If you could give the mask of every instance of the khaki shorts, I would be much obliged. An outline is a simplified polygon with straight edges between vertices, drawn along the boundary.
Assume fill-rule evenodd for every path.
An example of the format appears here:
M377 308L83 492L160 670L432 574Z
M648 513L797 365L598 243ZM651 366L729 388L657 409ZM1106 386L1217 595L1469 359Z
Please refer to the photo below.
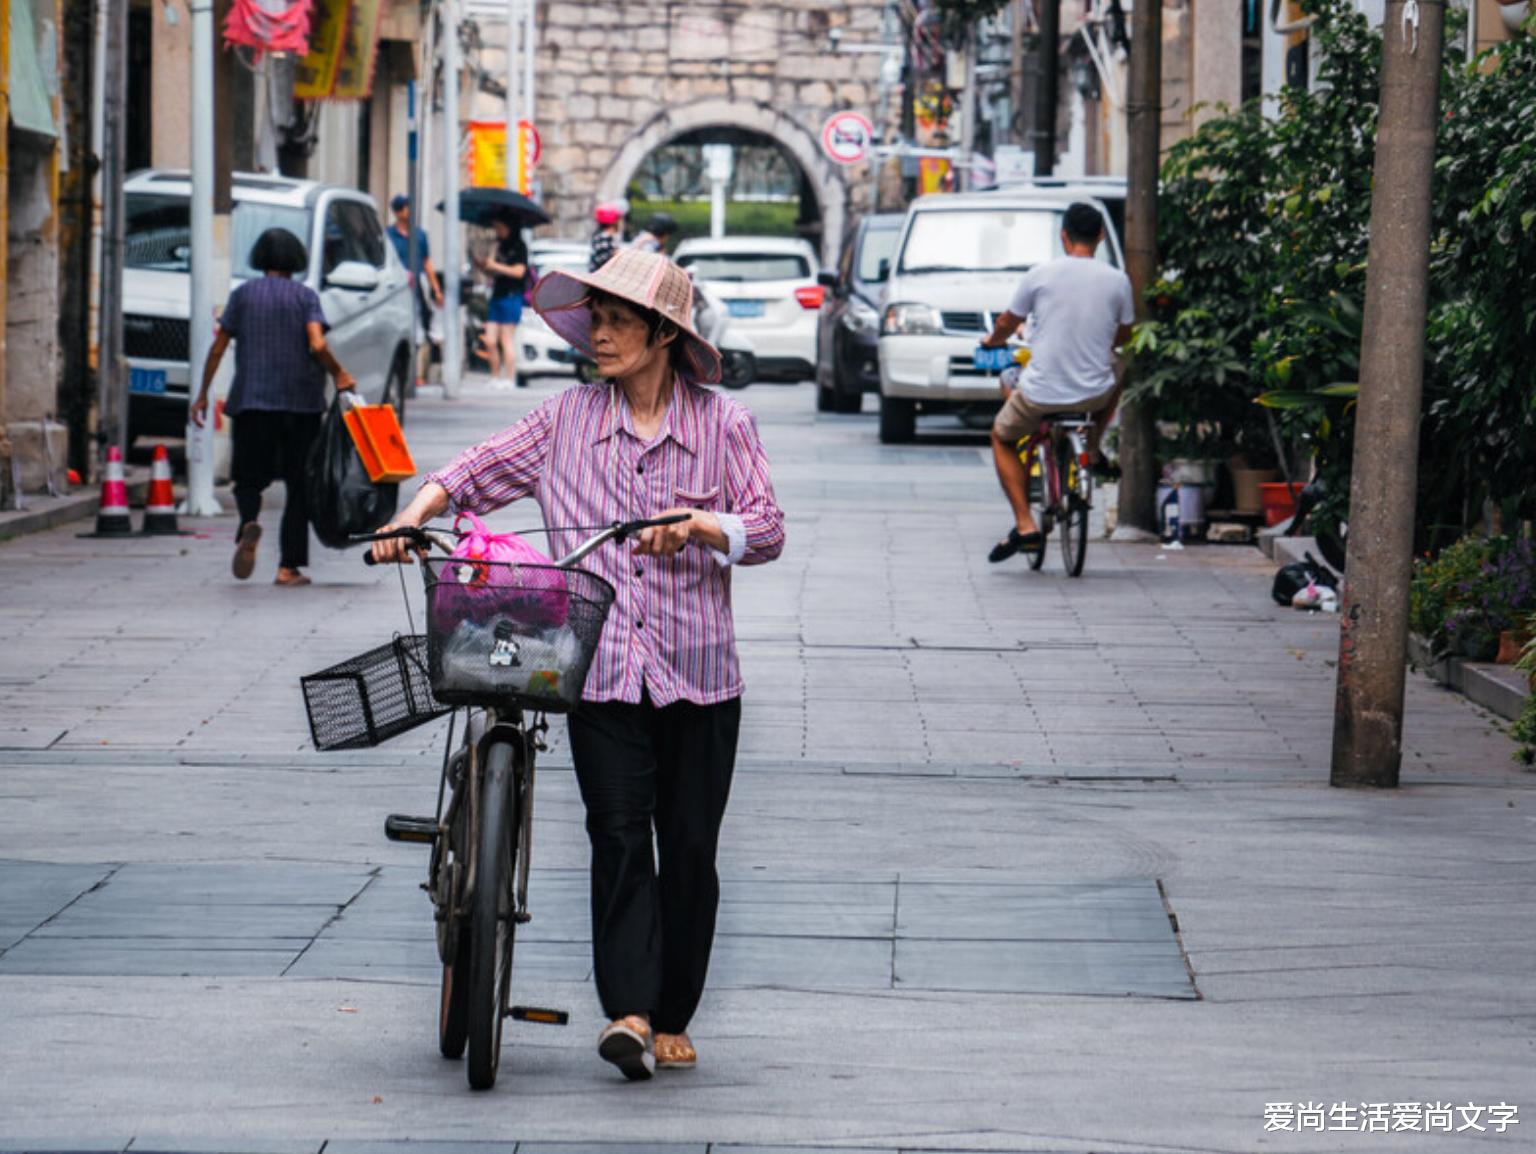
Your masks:
M1114 390L1076 402L1064 404L1045 404L1028 399L1021 390L1015 389L1009 395L993 424L993 434L1004 442L1012 444L1036 432L1044 418L1053 414L1068 412L1096 413L1107 407L1114 397Z

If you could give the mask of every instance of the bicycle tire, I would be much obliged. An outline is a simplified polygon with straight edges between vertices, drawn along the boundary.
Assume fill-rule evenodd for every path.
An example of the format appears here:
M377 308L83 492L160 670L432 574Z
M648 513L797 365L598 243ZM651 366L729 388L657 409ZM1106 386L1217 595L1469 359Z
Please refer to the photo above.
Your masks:
M1090 502L1085 492L1085 483L1091 484L1087 471L1078 459L1070 439L1063 436L1057 447L1057 467L1060 480L1062 506L1060 539L1064 567L1069 577L1080 577L1085 564L1089 524Z
M511 895L512 867L518 830L515 787L515 751L509 743L496 741L487 750L481 790L480 828L477 847L475 891L471 899L471 925L469 935L467 1074L470 1087L481 1090L493 1088L497 1077L515 928Z

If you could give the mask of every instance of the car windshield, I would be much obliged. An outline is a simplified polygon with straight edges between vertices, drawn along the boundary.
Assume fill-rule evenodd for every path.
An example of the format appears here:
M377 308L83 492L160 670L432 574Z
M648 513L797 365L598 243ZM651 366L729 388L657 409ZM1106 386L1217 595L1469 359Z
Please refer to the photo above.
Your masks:
M190 271L190 203L187 198L173 195L134 193L126 196L125 265L129 268L185 273ZM285 228L308 245L308 213L305 209L243 201L236 201L231 226L232 275L237 278L250 278L259 274L247 264L250 252L260 234L273 226Z
M810 277L810 263L805 257L794 254L744 253L685 253L678 257L678 263L693 272L697 279L717 282L740 283L804 279Z
M872 283L881 282L889 276L889 264L900 236L899 228L866 230L859 249L857 275L859 280ZM888 263L883 273L880 266L883 261Z
M962 271L1023 271L1062 254L1060 239L1061 212L1051 209L1010 209L932 210L915 214L901 255L901 271L910 273ZM1111 250L1107 244L1099 246L1096 259L1112 264Z

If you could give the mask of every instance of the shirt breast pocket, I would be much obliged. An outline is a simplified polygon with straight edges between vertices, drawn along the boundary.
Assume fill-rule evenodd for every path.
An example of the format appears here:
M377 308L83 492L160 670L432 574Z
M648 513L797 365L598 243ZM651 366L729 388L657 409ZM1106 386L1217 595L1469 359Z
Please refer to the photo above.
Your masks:
M705 489L690 490L677 486L674 491L674 504L678 507L713 512L721 511L719 485Z

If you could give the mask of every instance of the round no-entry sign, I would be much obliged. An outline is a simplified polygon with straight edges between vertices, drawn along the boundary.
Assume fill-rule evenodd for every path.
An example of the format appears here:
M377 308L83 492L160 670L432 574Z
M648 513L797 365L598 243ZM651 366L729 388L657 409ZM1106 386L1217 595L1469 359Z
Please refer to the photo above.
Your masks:
M829 158L840 164L849 165L867 160L873 145L874 135L872 123L862 114L849 110L834 113L825 123L822 132L822 146Z

